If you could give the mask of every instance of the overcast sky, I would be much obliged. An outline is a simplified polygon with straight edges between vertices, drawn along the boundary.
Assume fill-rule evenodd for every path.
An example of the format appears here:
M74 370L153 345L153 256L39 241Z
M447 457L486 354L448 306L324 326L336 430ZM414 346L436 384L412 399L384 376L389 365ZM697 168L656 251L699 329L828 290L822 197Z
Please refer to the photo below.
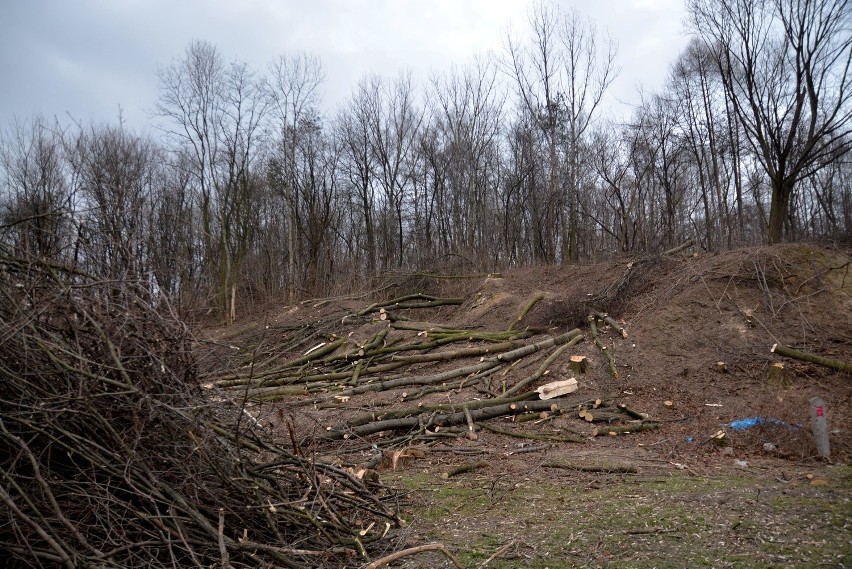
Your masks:
M145 129L158 94L156 71L181 56L192 39L208 40L218 47L227 60L239 59L261 70L278 55L304 50L320 56L326 73L324 104L326 111L345 101L360 78L370 72L393 78L408 67L417 82L426 82L431 72L443 72L469 61L475 53L502 52L507 26L525 33L531 0L0 0L0 128L6 129L14 116L25 118L38 111L46 115L88 121L113 121L121 106L127 124L134 129ZM688 41L683 27L684 0L578 0L558 3L592 17L601 31L608 31L618 42L621 74L611 88L610 110L616 117L627 114L614 100L637 104L640 85L647 93L661 89L670 65Z

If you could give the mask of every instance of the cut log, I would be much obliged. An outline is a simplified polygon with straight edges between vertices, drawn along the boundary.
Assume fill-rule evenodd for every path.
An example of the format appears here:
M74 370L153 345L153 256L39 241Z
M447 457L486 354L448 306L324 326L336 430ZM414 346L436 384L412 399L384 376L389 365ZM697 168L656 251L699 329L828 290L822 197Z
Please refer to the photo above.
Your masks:
M420 293L415 293L383 302L372 304L351 316L364 316L373 312L378 312L383 308L407 309L410 308L429 308L438 306L453 305L459 305L463 303L464 299L460 298L440 298Z
M478 436L475 431L475 427L474 422L469 409L466 404L463 409L468 428L468 432L467 435L470 440L474 441L478 439Z
M309 350L302 356L291 361L286 364L287 367L294 368L318 359L334 351L339 347L347 342L347 338L341 338L332 342L320 344Z
M834 360L813 354L793 349L776 343L771 347L771 352L787 357L821 365L850 374L852 374L852 363L848 363L837 360Z
M565 351L571 346L582 340L582 335L577 335L566 343L560 346L549 356L545 360L533 374L523 379L511 388L505 391L504 396L510 396L519 392L528 385L532 383L547 373L550 365Z
M431 375L421 376L406 376L367 384L341 391L337 395L351 396L369 392L383 391L399 387L405 387L419 385L430 385L442 383L460 377L482 373L495 368L505 363L509 363L540 350L565 343L580 335L580 329L575 329L564 334L535 343L526 345L510 351L499 354L495 357L486 359L476 364Z
M374 412L358 416L335 428L335 431L366 424L374 421L395 419L419 415L425 413L455 412L460 406L456 404L444 404L427 406L422 404L417 406L403 409L385 411L380 413ZM515 397L485 400L471 401L465 404L469 411L500 405L515 403L521 401L537 398L537 393L529 392Z
M618 409L632 417L636 419L642 420L646 420L649 418L648 415L634 410L626 406L628 405L622 403L618 405Z
M466 331L462 329L449 328L444 325L430 322L416 321L395 321L392 325L393 329L433 333L431 332L454 333L463 333Z
M665 251L661 254L664 256L668 256L673 255L690 247L694 245L695 242L694 239L690 239L685 242L675 247Z
M585 443L587 441L579 435L557 435L534 433L530 433L518 431L512 431L491 426L492 425L482 424L482 428L495 433L519 438L542 441L553 442Z
M592 411L584 409L579 414L581 418L590 423L595 422L609 422L620 421L624 419L624 414L617 412L608 411L600 409Z
M460 465L452 468L442 475L443 478L448 478L472 471L476 469L483 468L489 466L489 462L483 460L481 461L473 462Z

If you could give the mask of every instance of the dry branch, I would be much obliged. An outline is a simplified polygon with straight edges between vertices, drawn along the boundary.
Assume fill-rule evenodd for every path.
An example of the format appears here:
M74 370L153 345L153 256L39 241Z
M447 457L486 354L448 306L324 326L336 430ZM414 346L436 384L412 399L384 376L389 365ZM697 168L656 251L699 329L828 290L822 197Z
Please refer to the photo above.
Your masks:
M172 315L165 298L156 299L164 309L156 310L146 282L104 280L37 259L22 259L0 255L0 501L0 539L4 563L14 566L125 567L222 566L338 567L352 549L364 550L382 536L374 532L360 536L363 521L398 523L398 519L377 494L347 472L329 465L317 464L274 445L242 412L215 410L200 390L188 329ZM300 543L298 551L271 544ZM308 552L329 552L308 560ZM304 499L312 503L310 510L299 506Z

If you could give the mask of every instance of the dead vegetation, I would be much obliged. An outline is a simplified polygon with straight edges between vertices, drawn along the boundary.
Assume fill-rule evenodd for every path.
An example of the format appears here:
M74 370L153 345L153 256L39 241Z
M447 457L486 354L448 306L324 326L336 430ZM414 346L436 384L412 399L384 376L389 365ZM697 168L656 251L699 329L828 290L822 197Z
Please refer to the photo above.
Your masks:
M0 256L0 492L0 547L6 567L194 567L337 566L351 558L365 558L398 519L389 504L390 495L375 483L368 486L350 473L280 446L250 423L202 399L187 327L170 315L167 306L154 310L149 293L140 284L100 280L75 270L40 260Z

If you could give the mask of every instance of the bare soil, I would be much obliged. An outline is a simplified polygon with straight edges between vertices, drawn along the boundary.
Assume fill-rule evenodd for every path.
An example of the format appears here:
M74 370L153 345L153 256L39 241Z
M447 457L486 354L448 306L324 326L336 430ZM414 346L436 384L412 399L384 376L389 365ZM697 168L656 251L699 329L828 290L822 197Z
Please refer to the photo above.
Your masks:
M510 435L479 428L475 441L446 429L444 434L395 432L307 445L303 450L359 471L381 447L385 458L377 467L382 483L402 490L400 506L407 525L389 534L388 551L435 541L443 543L469 567L852 567L852 467L852 376L829 368L778 356L769 350L776 343L836 360L852 363L852 251L843 247L791 244L710 254L683 253L667 257L512 270L499 275L453 278L419 275L390 278L370 293L265 308L236 325L205 330L203 365L209 376L257 367L258 372L300 356L314 346L340 337L349 339L343 350L363 345L389 324L375 312L352 316L372 303L411 293L463 298L462 305L398 311L397 317L475 331L504 331L533 299L541 297L514 327L532 332L531 343L580 326L585 339L549 365L548 373L530 387L575 375L580 386L575 395L623 405L646 415L658 428L614 436L592 436L610 426L589 423L571 413L521 423L506 417L486 422ZM459 405L497 395L537 369L546 356L539 353L457 389L421 394L409 387L333 399L335 389L247 406L249 414L285 441L310 440L363 413L442 403ZM808 409L811 397L825 399L830 431L831 458L819 458L810 433ZM614 356L619 377L615 378L589 333L587 315L605 311L625 327L627 338L604 326L600 338ZM445 556L431 551L395 563L402 567L453 567ZM402 374L431 374L479 361L471 360L412 364ZM570 354L587 356L590 366L585 374L575 374L567 367ZM522 438L517 435L581 436L583 444ZM731 429L732 421L754 417L772 421L744 430ZM481 462L466 474L446 476L452 467ZM784 377L770 379L770 366L784 363ZM393 332L402 341L416 340L417 332ZM222 395L240 404L238 388Z

